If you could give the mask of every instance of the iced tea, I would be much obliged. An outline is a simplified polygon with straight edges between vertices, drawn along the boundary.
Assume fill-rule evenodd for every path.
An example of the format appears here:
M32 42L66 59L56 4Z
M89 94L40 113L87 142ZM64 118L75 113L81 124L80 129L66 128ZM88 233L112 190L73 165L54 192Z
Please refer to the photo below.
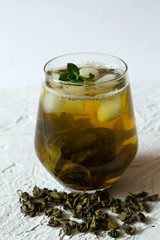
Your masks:
M110 66L105 67L104 65L95 63L79 66L81 76L86 76L86 81L82 84L76 84L66 83L59 80L59 74L66 72L66 68L50 69L46 72L46 78L42 86L38 114L35 138L35 148L38 157L45 167L59 180L70 188L81 190L90 190L103 188L108 186L119 179L122 174L134 158L137 150L137 136L136 127L129 82L126 74L122 74L121 69ZM88 78L90 73L94 75L94 80Z

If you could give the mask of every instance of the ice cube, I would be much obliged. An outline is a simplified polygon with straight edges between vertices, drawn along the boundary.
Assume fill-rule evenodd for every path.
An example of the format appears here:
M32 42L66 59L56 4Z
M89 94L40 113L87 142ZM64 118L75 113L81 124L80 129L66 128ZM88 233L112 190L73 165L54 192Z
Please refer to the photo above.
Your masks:
M71 86L65 85L67 86L64 86L65 91L70 94L72 95L79 96L77 95L82 95L86 94L86 87L84 86Z
M100 103L96 116L97 120L101 122L109 121L116 118L120 115L122 109L122 105L120 96L119 95L115 95L113 96L106 98L108 99L102 100L101 99Z
M97 82L103 82L112 80L117 76L114 74L109 73L105 75L104 76L97 80Z
M96 69L92 67L82 67L80 70L80 76L85 77L83 78L88 78L90 73L93 73L91 74L95 75L96 79L98 77L99 73L100 72Z
M57 114L59 113L60 115L61 110L64 106L65 104L65 100L59 97L47 92L47 93L44 94L42 98L42 104L44 112L51 114Z
M52 81L51 79L50 84L53 88L57 87L61 87L62 86L61 82L58 81L59 79L60 74L54 72L53 71L51 75Z
M96 83L98 87L105 86L105 87L109 86L109 87L113 86L117 84L117 80L112 80L117 76L114 74L107 74L97 80Z
M53 72L52 75L51 75L54 80L59 80L59 78L60 74Z
M69 113L70 114L82 114L84 111L84 102L83 100L75 99L71 100L73 99L68 99L67 102L65 112Z

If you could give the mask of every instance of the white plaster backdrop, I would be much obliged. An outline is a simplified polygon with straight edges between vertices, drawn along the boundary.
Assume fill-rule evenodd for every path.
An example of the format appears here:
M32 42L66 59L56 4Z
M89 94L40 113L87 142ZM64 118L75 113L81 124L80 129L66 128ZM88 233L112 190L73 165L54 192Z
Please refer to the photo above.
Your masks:
M76 0L0 0L0 239L5 240L53 240L66 240L70 239L79 240L96 240L97 236L86 233L76 234L72 237L64 236L60 228L47 228L47 218L40 216L36 218L26 218L20 213L18 198L16 190L30 191L36 183L40 187L56 188L63 191L68 190L53 179L39 162L35 154L33 141L35 128L38 98L41 82L43 78L43 65L50 59L56 56L70 52L89 51L110 53L124 59L128 64L136 115L139 139L139 149L136 158L117 183L113 185L110 191L111 196L123 197L129 192L147 191L151 194L160 192L159 182L160 178L160 96L160 0L155 0ZM123 234L120 239L127 240L160 240L160 202L152 203L149 223L136 225L138 234L132 237ZM103 240L110 239L104 232L99 239Z
M4 0L0 0L0 82L2 87L13 85L15 86L35 84L40 84L43 77L43 65L50 59L56 56L70 52L85 51L103 52L112 54L120 57L128 63L130 76L131 79L141 79L142 83L144 78L156 78L160 76L159 70L160 56L160 0L154 0L76 0Z

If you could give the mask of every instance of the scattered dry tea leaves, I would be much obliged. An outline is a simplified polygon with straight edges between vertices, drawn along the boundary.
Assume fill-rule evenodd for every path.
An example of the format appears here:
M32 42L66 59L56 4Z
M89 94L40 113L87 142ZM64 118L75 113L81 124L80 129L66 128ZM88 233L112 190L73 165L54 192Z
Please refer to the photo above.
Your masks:
M56 189L52 190L46 189L48 188L41 189L36 186L33 189L33 196L26 192L23 192L20 190L17 191L21 205L20 210L24 215L28 215L31 217L33 217L43 213L49 218L48 226L53 227L61 227L65 235L70 235L74 228L79 232L89 232L97 234L101 231L107 231L109 236L115 238L119 236L120 231L124 230L126 234L133 235L136 231L136 226L132 223L141 222L145 222L145 217L144 212L149 212L149 207L146 202L152 201L158 201L158 194L148 196L148 193L142 191L141 193L135 194L131 193L126 197L124 202L121 199L111 198L107 190L98 190L93 193L81 192L77 192L75 191L68 194L65 192L58 192ZM72 217L77 218L83 220L80 222L74 221L70 219L66 219L65 217L64 211L57 207L58 205L62 207L65 211L69 211L72 215ZM115 215L114 219L108 214L107 210L111 210ZM120 227L115 219L116 217L123 223Z

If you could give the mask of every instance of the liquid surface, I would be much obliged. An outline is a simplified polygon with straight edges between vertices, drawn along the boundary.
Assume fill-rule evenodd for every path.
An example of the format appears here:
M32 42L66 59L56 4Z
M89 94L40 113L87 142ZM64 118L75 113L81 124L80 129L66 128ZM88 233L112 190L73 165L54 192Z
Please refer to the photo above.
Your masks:
M107 77L113 79L118 76L115 71L107 69L101 69L97 74L96 81L101 83L90 86L70 86L64 84L45 82L42 88L40 99L35 139L35 147L37 155L45 167L59 180L70 188L82 190L90 190L107 187L117 180L132 161L137 151L137 134L129 83L124 79L119 83L108 80L108 86L106 80L101 79ZM86 73L86 69L81 72Z

